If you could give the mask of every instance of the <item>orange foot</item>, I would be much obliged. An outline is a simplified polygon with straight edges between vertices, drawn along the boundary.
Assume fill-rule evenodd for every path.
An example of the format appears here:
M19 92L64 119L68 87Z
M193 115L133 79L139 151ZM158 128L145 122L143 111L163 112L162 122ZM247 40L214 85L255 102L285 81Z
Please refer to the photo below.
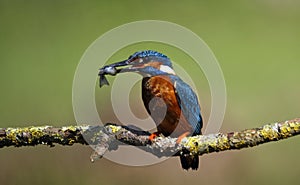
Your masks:
M182 134L177 138L176 143L179 144L182 140L184 138L188 136L189 134L190 136L190 132L186 132Z
M149 136L149 140L152 142L155 138L159 136L160 133L159 132L155 132L153 133Z

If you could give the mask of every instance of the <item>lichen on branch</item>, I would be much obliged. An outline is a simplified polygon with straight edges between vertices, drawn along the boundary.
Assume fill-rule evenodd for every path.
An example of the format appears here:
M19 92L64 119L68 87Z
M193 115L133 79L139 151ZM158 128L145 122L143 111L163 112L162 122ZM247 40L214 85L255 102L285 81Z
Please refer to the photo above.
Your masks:
M185 151L193 155L201 155L209 153L251 147L272 141L280 140L300 134L300 118L289 120L289 121L267 124L261 127L243 130L238 132L220 133L187 137L177 144L177 138L165 137L158 137L151 141L149 139L150 133L146 131L136 130L129 127L112 124L107 124L104 126L93 126L89 125L81 126L66 126L62 127L42 126L35 126L20 128L0 128L0 148L14 146L16 147L42 145L48 145L52 147L56 144L71 146L76 143L87 145L87 144L92 145L95 151L91 158L92 161L103 156L107 150L115 150L119 147L117 146L126 144L136 146L143 146L142 149L159 157L164 156L179 155L179 152Z

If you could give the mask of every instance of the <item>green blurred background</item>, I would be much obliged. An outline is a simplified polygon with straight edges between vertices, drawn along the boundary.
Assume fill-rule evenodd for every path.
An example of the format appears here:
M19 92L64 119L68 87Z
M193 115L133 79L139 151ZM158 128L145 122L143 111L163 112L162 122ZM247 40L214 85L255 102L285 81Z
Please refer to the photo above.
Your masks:
M299 116L299 98L300 88L299 84L300 52L300 1L283 1L278 0L234 1L114 1L106 2L100 1L58 0L48 1L26 0L0 0L0 81L1 85L0 98L0 127L8 127L36 125L54 125L58 126L75 124L72 108L72 82L76 67L83 53L92 42L104 33L122 24L137 20L154 19L174 22L190 29L201 37L214 52L223 70L227 86L228 99L225 119L221 131L225 132L260 126L264 123L289 119ZM231 184L299 184L299 136L290 139L240 151L235 151L211 154L201 157L201 169L195 172L186 172L181 169L177 157L156 165L145 167L131 167L119 165L104 159L91 164L88 157L92 151L89 147L77 145L70 147L57 147L51 148L44 146L24 148L5 148L0 150L0 160L1 164L0 177L1 184L121 184L125 185L142 184ZM196 85L201 94L200 100L205 117L209 116L210 98L206 79L204 78ZM114 59L125 59L132 51L150 47L164 52L164 47L147 43L125 48ZM98 107L104 109L102 113L108 121L110 117L109 109L105 99L97 95ZM184 58L174 49L165 47L166 53L177 62ZM110 88L105 88L102 93L107 93ZM97 94L102 92L96 87Z

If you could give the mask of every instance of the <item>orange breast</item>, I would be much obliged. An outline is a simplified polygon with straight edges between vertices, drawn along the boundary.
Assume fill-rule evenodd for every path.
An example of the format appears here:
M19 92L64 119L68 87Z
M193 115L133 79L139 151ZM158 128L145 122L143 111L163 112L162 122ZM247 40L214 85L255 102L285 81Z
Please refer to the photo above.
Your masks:
M160 75L162 76L147 77L143 78L142 87L142 96L146 109L153 119L157 126L157 130L161 133L166 136L170 136L177 137L184 133L192 131L192 127L187 121L184 116L181 112L179 104L177 100L176 95L175 89L170 79L167 75Z

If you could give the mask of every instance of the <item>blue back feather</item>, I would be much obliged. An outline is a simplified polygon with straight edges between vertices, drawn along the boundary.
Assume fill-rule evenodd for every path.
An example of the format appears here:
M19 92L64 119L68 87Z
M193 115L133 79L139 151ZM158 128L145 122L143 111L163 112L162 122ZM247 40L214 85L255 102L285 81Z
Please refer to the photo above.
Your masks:
M172 79L173 85L176 81L176 97L182 112L184 116L191 125L192 126L194 131L193 135L197 135L201 134L201 129L203 125L203 122L197 97L193 90L192 90L190 86L183 81L177 76L173 75L170 75L171 81Z

